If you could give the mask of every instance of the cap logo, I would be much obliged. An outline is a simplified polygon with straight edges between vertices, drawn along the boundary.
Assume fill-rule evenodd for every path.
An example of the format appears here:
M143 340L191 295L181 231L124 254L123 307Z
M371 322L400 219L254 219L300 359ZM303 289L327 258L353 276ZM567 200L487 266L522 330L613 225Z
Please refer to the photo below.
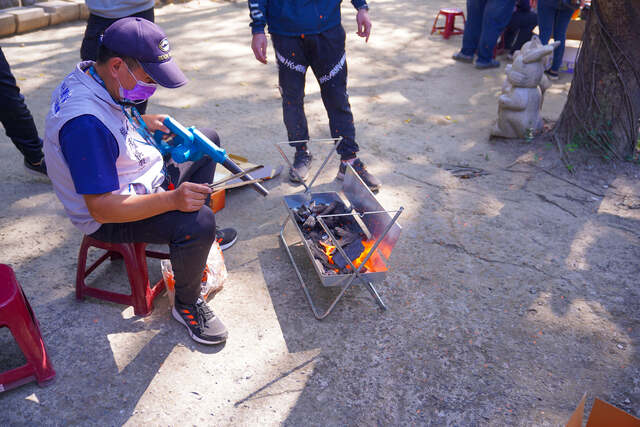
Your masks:
M158 45L159 49L164 52L169 52L170 48L169 42L167 38L163 38Z

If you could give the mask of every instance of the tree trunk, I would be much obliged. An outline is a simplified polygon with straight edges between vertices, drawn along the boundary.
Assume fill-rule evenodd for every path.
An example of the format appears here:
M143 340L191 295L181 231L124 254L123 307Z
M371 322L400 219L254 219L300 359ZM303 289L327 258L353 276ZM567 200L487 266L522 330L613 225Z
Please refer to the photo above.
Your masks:
M640 113L640 0L593 0L567 101L553 132L553 136L569 167L587 154L595 153L606 159L630 159L638 142L638 128Z

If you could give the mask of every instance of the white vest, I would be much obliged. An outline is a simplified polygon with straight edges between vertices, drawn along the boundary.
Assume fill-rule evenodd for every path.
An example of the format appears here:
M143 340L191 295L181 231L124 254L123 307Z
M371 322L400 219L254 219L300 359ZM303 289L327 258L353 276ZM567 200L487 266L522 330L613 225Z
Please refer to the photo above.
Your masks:
M116 164L120 188L113 194L144 194L158 191L164 179L162 156L156 148L147 144L124 114L121 106L114 101L104 87L84 72L94 61L86 61L78 64L73 72L66 76L62 83L53 91L51 105L45 124L44 151L47 171L57 195L74 225L87 235L95 232L101 225L92 218L82 195L77 193L67 164L61 149L59 139L59 132L66 122L76 117L87 114L93 115L104 124L117 141L119 152Z

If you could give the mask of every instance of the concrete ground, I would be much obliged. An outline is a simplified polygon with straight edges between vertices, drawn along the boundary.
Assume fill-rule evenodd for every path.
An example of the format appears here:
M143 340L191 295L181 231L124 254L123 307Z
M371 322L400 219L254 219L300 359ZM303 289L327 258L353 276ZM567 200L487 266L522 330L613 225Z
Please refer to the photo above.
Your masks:
M352 288L330 317L320 323L311 313L277 234L286 214L281 197L300 191L281 177L267 184L272 194L265 200L249 189L231 191L217 222L240 230L239 243L224 253L231 280L212 305L231 333L226 345L207 347L195 344L169 315L167 297L160 297L150 318L137 318L131 308L91 299L79 302L73 297L77 257L81 234L70 225L48 182L35 179L23 172L21 156L5 136L0 136L0 261L12 265L37 315L58 379L43 389L34 383L0 394L0 425L183 425L556 425L565 423L585 391L588 411L597 396L640 417L640 292L638 286L640 250L639 167L626 164L614 168L595 160L570 176L557 161L556 149L546 142L489 141L489 129L497 111L496 97L504 77L503 68L481 72L449 59L462 42L459 35L448 40L428 33L440 2L379 0L372 4L373 33L368 45L355 35L355 14L348 2L343 5L343 20L347 33L350 94L363 158L385 185L378 198L386 208L406 208L400 220L404 231L391 258L388 278L377 287L390 309L382 313L365 288ZM157 20L169 36L175 57L192 82L177 90L160 89L151 102L150 112L167 112L186 124L215 126L228 150L262 163L283 164L272 143L285 140L273 50L269 45L269 65L260 65L251 55L247 3L200 1L158 8ZM51 91L77 62L84 25L79 22L0 40L42 133ZM307 113L313 138L328 137L326 118L315 81L308 76ZM547 94L543 114L550 120L558 118L571 82L565 74ZM122 263L114 262L94 274L99 286L127 289ZM20 364L20 354L6 328L0 330L0 371ZM484 169L490 174L461 181L445 169L446 164L464 164ZM326 304L336 289L322 289L308 264L303 264L320 305ZM337 190L334 161L320 179L319 189ZM152 278L160 278L159 264L150 263Z

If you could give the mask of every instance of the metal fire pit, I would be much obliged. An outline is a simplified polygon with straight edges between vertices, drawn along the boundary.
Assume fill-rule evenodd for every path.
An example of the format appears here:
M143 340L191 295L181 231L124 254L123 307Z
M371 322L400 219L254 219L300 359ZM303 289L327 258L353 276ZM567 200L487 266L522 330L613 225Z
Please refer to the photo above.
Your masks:
M309 185L303 183L305 190L302 194L283 196L288 215L281 229L280 236L291 261L306 297L316 318L321 320L328 316L347 290L357 279L365 286L382 309L386 311L386 307L372 282L382 282L386 277L388 260L400 236L401 228L397 221L403 210L402 206L397 211L389 211L384 209L373 194L349 164L343 182L342 192L312 192L311 187L336 150L332 149L327 157L316 173ZM344 203L350 213L335 215L321 215L316 218L336 248L348 262L351 268L349 274L327 274L325 269L315 258L305 239L303 232L296 220L293 210L312 201L319 203L330 203L336 200ZM374 243L359 267L355 267L338 243L338 239L327 226L323 218L348 215L353 216L361 231ZM317 309L290 249L294 244L302 244L322 285L326 287L341 287L341 292L332 300L325 312L320 313ZM285 238L285 228L290 221L298 233L301 240L290 245ZM277 144L276 146L290 167L290 161ZM366 271L362 271L368 261L372 261Z

